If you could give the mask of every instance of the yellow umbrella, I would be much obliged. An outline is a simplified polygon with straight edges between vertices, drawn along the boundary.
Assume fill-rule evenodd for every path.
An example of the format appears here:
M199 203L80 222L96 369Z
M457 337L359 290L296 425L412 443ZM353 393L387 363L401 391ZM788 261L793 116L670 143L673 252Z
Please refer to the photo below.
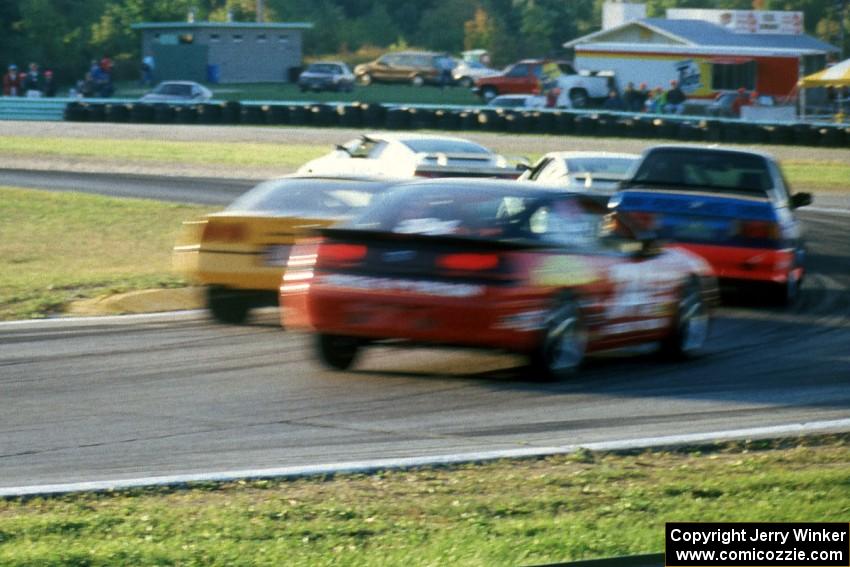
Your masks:
M846 86L850 86L850 58L830 67L801 79L798 84L803 88L816 87L824 87L831 86L835 87Z
M805 119L805 89L815 87L835 87L850 86L850 58L830 67L803 78L799 80L798 85L800 88L801 101L800 99L801 118Z

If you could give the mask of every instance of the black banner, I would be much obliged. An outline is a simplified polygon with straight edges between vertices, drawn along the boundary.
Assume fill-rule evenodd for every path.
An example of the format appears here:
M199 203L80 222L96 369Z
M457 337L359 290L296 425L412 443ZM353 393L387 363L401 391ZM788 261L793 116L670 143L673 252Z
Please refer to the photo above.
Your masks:
M850 523L666 523L666 536L665 563L666 567L711 567L715 566L734 567L850 567Z

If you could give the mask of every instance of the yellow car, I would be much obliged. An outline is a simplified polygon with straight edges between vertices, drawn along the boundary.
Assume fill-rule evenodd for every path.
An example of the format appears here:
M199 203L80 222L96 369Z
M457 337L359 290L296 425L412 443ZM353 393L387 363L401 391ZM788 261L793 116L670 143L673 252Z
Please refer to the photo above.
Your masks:
M342 178L293 176L264 182L242 195L223 211L208 215L203 219L184 222L182 230L174 249L173 267L187 279L206 287L207 305L213 317L221 322L237 324L244 322L252 308L277 304L277 294L290 249L298 234L304 230L327 226L348 217L367 205L375 194L392 185L394 181L385 179Z

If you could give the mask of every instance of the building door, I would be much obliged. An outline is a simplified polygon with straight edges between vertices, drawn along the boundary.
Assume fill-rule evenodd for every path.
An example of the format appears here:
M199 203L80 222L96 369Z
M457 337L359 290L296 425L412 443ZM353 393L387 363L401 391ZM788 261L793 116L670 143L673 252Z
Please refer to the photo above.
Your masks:
M174 45L155 44L152 49L155 60L155 77L156 81L171 80L183 80L205 82L207 77L208 46L204 45L178 43Z

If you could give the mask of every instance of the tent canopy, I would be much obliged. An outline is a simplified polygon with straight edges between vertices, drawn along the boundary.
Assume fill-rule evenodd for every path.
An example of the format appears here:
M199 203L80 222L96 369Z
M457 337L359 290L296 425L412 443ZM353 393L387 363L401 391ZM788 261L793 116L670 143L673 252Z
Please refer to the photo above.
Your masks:
M804 88L815 87L826 87L831 86L835 87L850 86L850 58L828 68L803 78L798 82L799 86Z

